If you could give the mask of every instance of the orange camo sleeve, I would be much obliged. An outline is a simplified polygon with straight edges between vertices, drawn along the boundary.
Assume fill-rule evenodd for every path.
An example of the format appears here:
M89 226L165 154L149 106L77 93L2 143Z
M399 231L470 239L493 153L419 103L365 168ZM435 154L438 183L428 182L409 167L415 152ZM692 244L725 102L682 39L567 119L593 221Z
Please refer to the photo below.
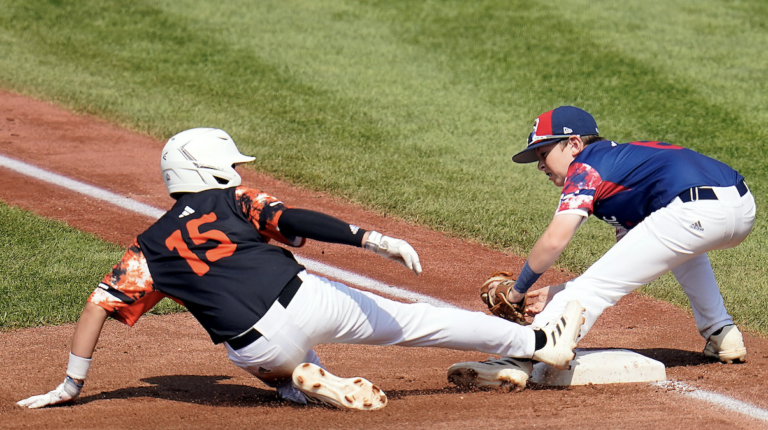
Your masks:
M105 277L88 299L88 301L98 305L107 311L114 318L132 327L138 319L162 299L167 296L156 290L143 254L136 239L127 249L122 258Z
M290 246L299 247L305 245L306 239L299 237L287 237L282 234L279 229L278 224L279 219L283 211L290 208L277 198L269 194L259 190L241 186L236 189L235 195L238 205L249 220L254 226L265 238L268 243L270 238Z

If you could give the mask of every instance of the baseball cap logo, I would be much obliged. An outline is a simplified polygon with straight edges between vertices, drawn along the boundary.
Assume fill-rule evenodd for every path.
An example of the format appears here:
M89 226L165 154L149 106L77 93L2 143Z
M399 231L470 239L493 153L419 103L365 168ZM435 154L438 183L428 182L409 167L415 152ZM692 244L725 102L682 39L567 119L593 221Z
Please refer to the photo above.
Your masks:
M573 106L562 106L544 113L535 118L533 129L527 140L526 149L515 155L512 160L518 163L529 163L537 161L536 154L532 151L537 148L574 135L581 135L579 136L598 134L597 126L594 119L588 112Z

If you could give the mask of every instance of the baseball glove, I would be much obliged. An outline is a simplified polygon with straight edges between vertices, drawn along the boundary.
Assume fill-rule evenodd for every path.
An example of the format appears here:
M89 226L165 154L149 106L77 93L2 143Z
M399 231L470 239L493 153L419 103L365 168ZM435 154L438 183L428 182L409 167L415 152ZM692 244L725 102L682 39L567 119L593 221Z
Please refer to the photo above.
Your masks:
M525 318L525 297L516 303L510 303L507 299L507 294L509 290L513 288L515 281L512 277L512 273L503 271L492 274L488 280L486 280L480 289L481 300L487 305L491 313L494 315L521 325L526 325L531 324ZM498 281L500 281L495 290L495 294L491 296L488 291L491 284Z

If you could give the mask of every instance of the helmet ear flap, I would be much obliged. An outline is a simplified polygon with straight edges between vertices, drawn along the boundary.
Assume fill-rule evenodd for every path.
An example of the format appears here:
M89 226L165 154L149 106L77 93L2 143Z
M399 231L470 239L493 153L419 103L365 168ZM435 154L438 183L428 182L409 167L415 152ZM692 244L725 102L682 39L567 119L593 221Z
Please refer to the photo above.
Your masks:
M184 131L174 136L168 141L163 149L160 163L164 181L170 194L194 192L217 188L227 188L241 184L241 176L234 170L234 165L254 161L254 157L246 156L240 153L231 137L224 130L209 128L197 128Z

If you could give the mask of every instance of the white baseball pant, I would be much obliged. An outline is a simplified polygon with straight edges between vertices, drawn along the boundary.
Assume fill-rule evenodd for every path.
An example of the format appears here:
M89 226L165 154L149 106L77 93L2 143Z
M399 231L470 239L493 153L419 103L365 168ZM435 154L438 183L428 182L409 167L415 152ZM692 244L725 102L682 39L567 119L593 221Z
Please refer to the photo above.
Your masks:
M584 337L605 309L617 303L619 299L637 288L658 278L670 270L680 283L690 301L699 331L705 339L722 326L734 323L725 308L713 271L706 253L712 250L732 248L742 242L750 232L754 223L756 210L754 199L750 191L741 197L736 187L713 187L718 200L698 200L684 203L677 197L667 206L654 212L629 232L582 275L566 283L565 289L556 295L540 314L536 316L532 325L539 328L560 315L569 300L578 300L586 308L585 321L579 336Z
M321 365L312 347L324 343L334 343L407 346L412 347L438 347L462 350L473 350L497 355L530 358L534 354L535 336L530 326L524 327L494 316L459 309L441 308L426 304L407 304L394 301L304 272L298 275L304 283L286 308L276 302L254 327L264 336L236 351L225 343L231 361L276 389L283 398L303 402L303 395L292 387L290 377L295 367L305 361Z

